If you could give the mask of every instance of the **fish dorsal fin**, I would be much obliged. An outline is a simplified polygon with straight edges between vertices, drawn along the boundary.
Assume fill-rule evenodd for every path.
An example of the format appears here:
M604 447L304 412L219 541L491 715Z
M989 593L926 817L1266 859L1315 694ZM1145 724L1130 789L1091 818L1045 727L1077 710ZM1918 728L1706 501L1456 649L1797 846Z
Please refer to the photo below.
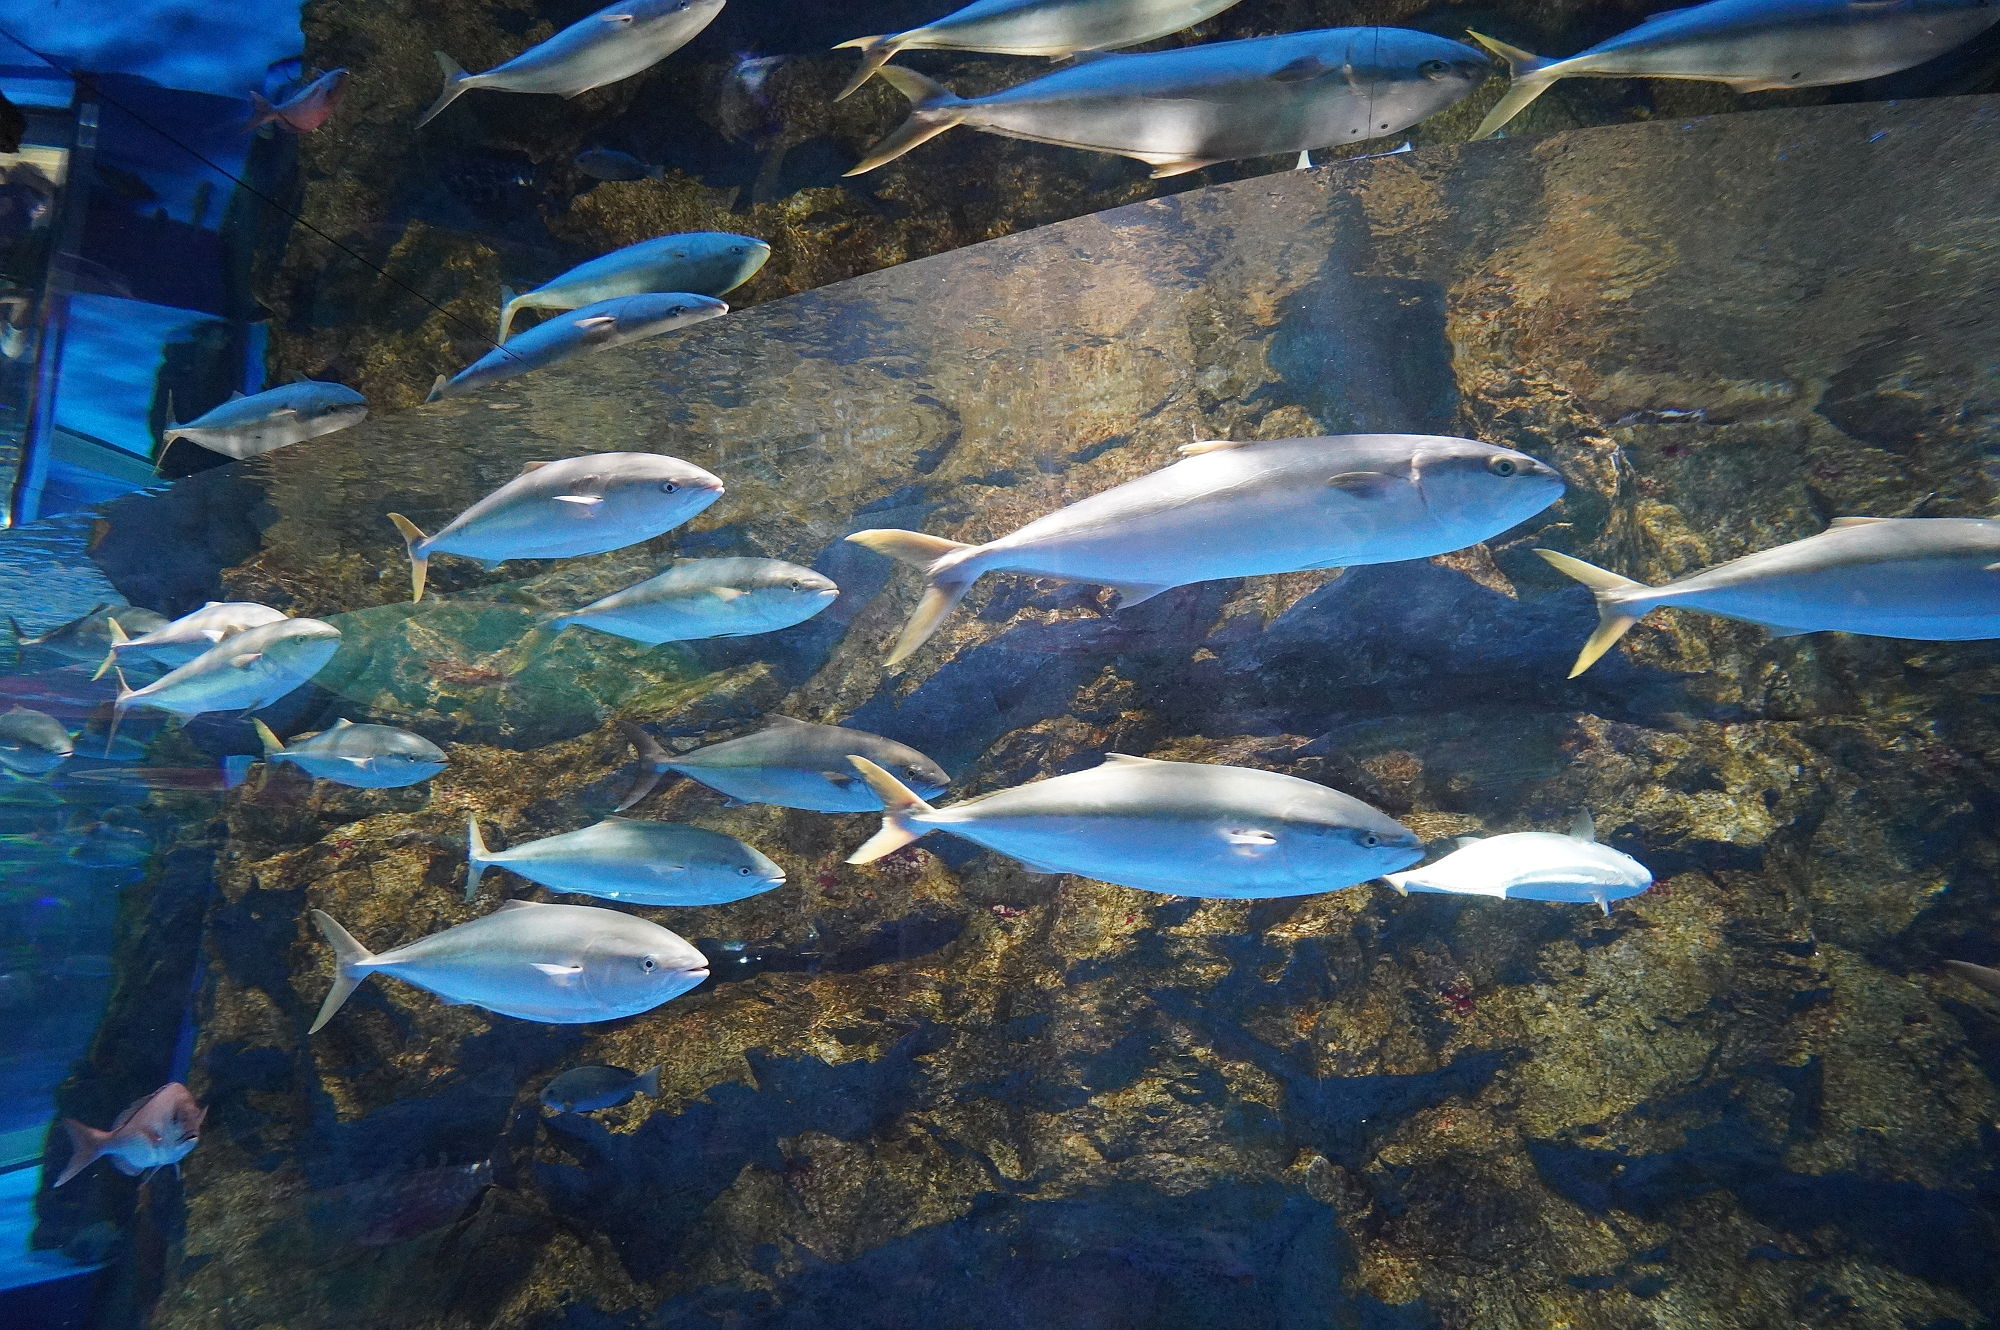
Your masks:
M293 385L313 382L303 371L295 371L289 381Z
M328 727L325 733L332 733L340 731L353 725L350 719L343 718L338 718L332 725Z
M517 476L526 476L552 464L552 461L532 461L523 465Z
M1160 764L1162 760L1113 752L1105 756L1103 765L1145 765Z
M1113 53L1108 51L1098 50L1072 52L1068 58L1074 63L1080 64L1098 60L1105 58Z
M228 400L232 402L244 398L247 394L239 388L232 391Z
M617 14L603 14L599 15L600 20L608 23L620 25L628 25L634 22L635 16L629 13L621 13Z
M541 908L541 904L537 902L515 899L504 902L495 908L493 914L524 909Z
M774 713L766 717L765 729L800 728L811 727L810 723L801 721L785 715Z
M1568 834L1575 839L1592 842L1596 841L1596 830L1593 816L1588 809L1580 810L1573 820Z
M1886 518L1863 516L1846 516L1833 519L1828 526L1828 530L1838 530L1895 520Z
M1481 842L1484 838L1479 836L1471 835L1462 835L1450 839L1447 843L1455 850L1468 848Z
M1249 446L1249 441L1217 440L1201 440L1179 446L1176 451L1180 457L1192 457Z

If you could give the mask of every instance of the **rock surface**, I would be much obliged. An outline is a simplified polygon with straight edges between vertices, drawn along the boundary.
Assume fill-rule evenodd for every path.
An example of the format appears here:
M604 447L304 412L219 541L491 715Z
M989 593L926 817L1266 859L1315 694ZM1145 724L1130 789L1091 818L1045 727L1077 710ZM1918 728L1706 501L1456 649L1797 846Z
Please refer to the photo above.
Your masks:
M165 1287L148 1323L177 1330L331 1327L1324 1327L1978 1326L1996 1310L1996 1005L1937 965L2000 955L1996 647L1818 636L1768 642L1749 626L1663 613L1580 681L1562 678L1592 619L1585 594L1529 553L1542 543L1650 581L1813 532L1837 514L1990 513L2000 412L2000 101L1962 100L1769 112L1458 147L1224 185L1080 219L767 305L482 395L401 414L112 506L93 556L136 599L161 531L257 533L209 575L226 593L338 619L348 638L294 729L342 715L406 724L449 746L452 768L426 791L349 792L280 772L233 795L206 936L193 1087L214 1108L179 1207L153 1206ZM650 912L712 956L716 979L653 1014L607 1027L534 1027L376 981L309 1040L330 962L305 913L324 908L373 946L414 938L539 889L496 871L476 906L459 900L467 812L506 845L587 824L632 775L612 717L646 720L674 743L730 733L768 711L887 733L940 759L961 796L1090 765L1108 751L1266 766L1348 789L1431 836L1563 826L1581 806L1660 883L1614 911L1351 891L1278 902L1193 902L1021 870L941 837L863 870L840 863L874 821L743 806L682 781L636 810L737 833L788 868L787 887L728 907ZM1460 432L1523 447L1572 479L1563 504L1489 546L1430 562L1188 587L1117 614L1099 589L992 576L900 675L878 663L915 597L915 578L838 539L865 525L983 538L1163 463L1183 441L1377 429ZM437 523L532 460L619 447L671 451L716 470L729 492L689 529L619 555L487 572L441 557L418 607L384 511ZM573 632L516 675L508 653L533 616L652 572L667 554L758 553L816 565L847 591L825 616L777 636L652 650ZM663 1066L662 1093L595 1117L544 1119L535 1095L549 1075L580 1062Z

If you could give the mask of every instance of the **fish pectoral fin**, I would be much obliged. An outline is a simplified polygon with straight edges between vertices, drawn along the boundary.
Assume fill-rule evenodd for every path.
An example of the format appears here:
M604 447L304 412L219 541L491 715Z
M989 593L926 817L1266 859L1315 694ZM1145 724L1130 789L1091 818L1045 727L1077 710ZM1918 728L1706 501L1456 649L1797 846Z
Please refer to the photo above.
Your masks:
M1139 158L1153 167L1149 179L1158 180L1176 177L1216 165L1223 159L1161 159L1151 156Z
M262 658L262 653L251 652L237 655L230 659L229 664L235 668L245 668Z
M1111 588L1118 596L1117 610L1122 610L1137 605L1175 587L1179 584L1160 584L1126 583L1128 584L1111 584Z
M1269 831L1258 829L1239 829L1225 829L1223 836L1227 843L1236 847L1253 850L1267 850L1276 846L1278 838Z
M1594 817L1587 808L1579 812L1573 820L1568 834L1574 839L1592 842L1596 842L1596 831Z
M619 25L629 25L635 21L635 16L628 13L618 14L599 14L599 19L604 22Z
M1395 488L1396 480L1385 473L1369 471L1337 473L1326 482L1330 487L1359 498L1373 498L1385 496Z
M818 774L829 783L844 790L855 785L858 778L851 772L845 773L830 771L823 771Z
M575 983L583 972L582 965L564 965L549 963L532 963L533 967L559 985L567 985Z
M1271 81L1281 83L1295 83L1317 78L1340 68L1317 54L1307 54L1284 64L1267 76Z
M604 502L604 495L578 494L580 495L562 495L556 496L556 501L588 508L593 507Z

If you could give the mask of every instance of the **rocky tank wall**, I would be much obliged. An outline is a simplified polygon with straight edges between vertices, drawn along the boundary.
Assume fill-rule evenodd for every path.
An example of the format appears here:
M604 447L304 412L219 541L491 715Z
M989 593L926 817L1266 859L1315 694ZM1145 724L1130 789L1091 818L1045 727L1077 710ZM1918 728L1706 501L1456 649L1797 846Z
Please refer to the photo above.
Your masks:
M1764 633L1710 617L1656 615L1584 678L1563 677L1594 620L1586 594L1530 553L1546 544L1650 582L1820 530L1833 516L1991 513L2000 422L2000 100L1763 111L1471 145L1235 182L1078 219L833 286L212 473L107 509L91 553L130 599L171 611L220 591L340 622L343 650L285 721L394 720L446 744L452 767L423 790L352 792L279 772L232 793L203 940L192 1086L211 1111L201 1147L144 1209L161 1330L800 1327L1373 1327L1973 1327L2000 1308L1994 1142L2000 1011L1939 964L2000 956L1994 646ZM505 845L587 824L610 808L634 773L615 719L646 720L671 743L735 733L771 711L889 734L939 758L962 796L1089 766L1108 751L1269 767L1347 789L1430 837L1563 826L1582 807L1659 885L1613 909L1395 895L1377 886L1269 902L1190 901L1022 870L942 837L867 869L841 863L875 819L736 806L682 781L637 810L735 832L782 863L789 885L728 907L651 912L712 957L715 979L650 1015L602 1027L531 1026L377 982L309 1039L330 961L306 914L323 908L377 947L429 933L536 890L496 872L477 906L460 900L467 813ZM1493 544L1432 561L1191 586L1114 614L1102 589L995 575L901 673L881 668L917 579L839 538L878 525L979 540L1168 461L1179 443L1377 429L1465 434L1523 448L1568 476L1566 500ZM614 448L672 452L723 475L729 493L688 529L617 555L489 572L443 557L414 608L389 509L430 528L531 461ZM778 636L653 649L573 632L517 677L503 663L536 611L621 586L674 554L757 553L813 564L845 589L831 612ZM664 1066L661 1094L594 1118L545 1119L536 1090L577 1062ZM233 552L196 574L158 557L162 541ZM248 751L248 733L211 723L172 743Z

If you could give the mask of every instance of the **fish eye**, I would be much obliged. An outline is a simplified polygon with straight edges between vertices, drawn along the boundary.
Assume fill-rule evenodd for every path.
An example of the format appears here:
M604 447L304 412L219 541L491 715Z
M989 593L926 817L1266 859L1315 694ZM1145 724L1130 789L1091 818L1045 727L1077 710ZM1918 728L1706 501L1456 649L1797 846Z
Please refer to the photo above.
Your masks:
M652 973L658 966L656 959L650 955L642 959L641 964L642 971L648 973Z
M1437 77L1450 72L1451 66L1447 61L1440 59L1432 59L1422 62L1419 66L1419 72L1429 77Z
M1511 458L1500 456L1490 460L1488 464L1488 470L1496 476L1505 477L1513 476L1520 469L1517 463Z
M747 877L753 875L753 870L750 866L739 867L739 875Z
M748 247L743 245L734 245L730 248L732 253L740 255L749 252Z
M1360 842L1363 847L1370 848L1377 847L1380 843L1380 838L1375 832L1363 832L1360 838Z
M690 312L690 307L683 305L676 305L671 308L669 312L673 316L683 315Z
M788 588L794 591L799 591L804 589L805 585L803 581L794 577L788 581Z
M679 487L675 482L669 481L662 483L660 487L662 493L667 494L672 494L676 493Z

